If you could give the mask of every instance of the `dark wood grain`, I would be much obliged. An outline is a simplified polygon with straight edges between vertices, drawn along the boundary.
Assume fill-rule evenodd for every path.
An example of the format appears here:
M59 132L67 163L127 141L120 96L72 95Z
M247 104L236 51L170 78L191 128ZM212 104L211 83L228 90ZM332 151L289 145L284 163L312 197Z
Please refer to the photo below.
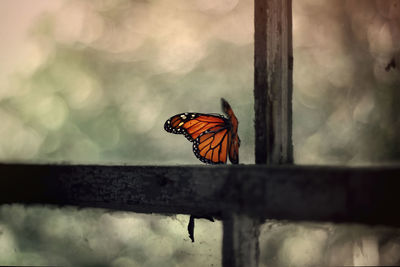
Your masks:
M292 128L292 86L293 66L292 31L292 5L291 0L255 0L255 18L254 77L255 138L255 158L256 164L276 165L293 163ZM251 221L247 221L239 212L231 217L233 221L229 225L237 225L233 228L224 227L224 235L240 236L239 240L233 237L233 245L225 250L241 251L234 254L234 267L246 266L258 267L258 236L242 234L240 233L259 233L259 221L255 218ZM241 249L243 244L252 244L247 246L247 251ZM229 233L227 229L234 229L235 232ZM224 267L233 264L228 262Z
M81 207L93 207L149 213L188 214L209 214L219 217L236 212L263 219L270 218L274 219L343 222L355 222L367 224L380 224L400 226L400 216L395 212L398 208L400 183L400 167L380 167L360 168L297 166L276 166L244 165L224 167L170 167L122 166L83 166L0 164L0 203L53 204L61 206L70 205Z
M259 260L259 237L261 220L242 214L234 213L229 217L224 218L223 225L224 232L223 239L223 266L258 266Z
M293 62L292 39L292 11L291 0L255 0L255 21L254 78L255 140L256 145L255 154L257 164L264 164L268 163L277 164L287 164L293 162L292 143L292 84Z

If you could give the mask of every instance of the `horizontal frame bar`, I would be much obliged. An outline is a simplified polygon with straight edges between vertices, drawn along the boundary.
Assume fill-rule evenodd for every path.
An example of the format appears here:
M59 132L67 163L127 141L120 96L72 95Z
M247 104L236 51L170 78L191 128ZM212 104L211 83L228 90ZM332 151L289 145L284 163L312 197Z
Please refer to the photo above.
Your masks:
M399 192L400 184L400 166L388 167L365 167L359 168L308 166L277 166L249 165L224 166L118 166L0 164L0 204L12 203L35 204L73 205L80 207L92 207L148 213L181 214L207 214L219 217L236 211L255 217L264 219L321 221L392 225L400 227L400 217L396 215L400 198Z

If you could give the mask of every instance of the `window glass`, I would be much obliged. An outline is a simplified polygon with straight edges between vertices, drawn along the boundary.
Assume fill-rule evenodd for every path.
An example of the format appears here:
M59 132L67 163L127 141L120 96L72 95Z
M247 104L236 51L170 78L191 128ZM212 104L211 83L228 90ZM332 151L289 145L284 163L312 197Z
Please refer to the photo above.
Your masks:
M381 226L369 226L353 224L341 224L305 222L299 223L275 221L269 221L261 226L260 245L260 267L273 266L281 267L292 266L395 266L400 264L400 230Z
M400 77L399 73L400 51L400 4L396 1L355 0L339 1L323 1L303 0L293 2L294 77L293 118L293 131L295 162L302 164L334 164L363 165L398 162L400 158L399 91Z
M0 119L3 125L0 134L0 160L5 161L122 164L203 164L193 155L191 143L181 136L173 135L164 131L164 122L174 114L188 111L208 113L221 113L220 97L225 97L229 101L240 122L239 133L242 140L240 163L254 163L253 90L253 3L249 0L205 1L201 0L155 1L106 0L102 1L72 0L11 1L1 1L2 23L0 27L3 36L0 52Z
M186 229L189 219L188 215L165 216L106 211L101 209L79 209L72 207L60 209L52 207L37 206L28 208L21 205L0 205L0 265L37 266L111 266L115 267L132 266L221 266L222 223L218 221L195 220L195 243L191 242Z

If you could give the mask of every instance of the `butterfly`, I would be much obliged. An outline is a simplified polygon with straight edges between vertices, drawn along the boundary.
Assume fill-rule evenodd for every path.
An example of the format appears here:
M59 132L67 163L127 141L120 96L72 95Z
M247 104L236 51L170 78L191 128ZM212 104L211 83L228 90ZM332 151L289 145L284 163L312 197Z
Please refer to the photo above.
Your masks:
M205 163L212 164L226 164L228 156L232 164L239 164L239 153L240 139L237 132L238 128L238 121L230 105L225 99L221 98L222 109L227 116L216 114L192 113L188 112L175 115L166 121L163 128L168 132L176 134L183 134L189 141L193 142L193 151L196 157Z

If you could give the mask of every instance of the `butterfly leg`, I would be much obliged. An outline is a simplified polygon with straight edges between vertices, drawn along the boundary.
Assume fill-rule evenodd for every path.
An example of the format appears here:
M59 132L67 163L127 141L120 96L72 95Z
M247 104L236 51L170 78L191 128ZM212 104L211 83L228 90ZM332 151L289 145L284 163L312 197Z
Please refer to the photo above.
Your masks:
M191 215L189 221L188 226L188 230L189 236L192 242L194 242L194 233L195 219L206 219L212 222L214 222L214 220L212 216L206 215L198 216L200 215Z

